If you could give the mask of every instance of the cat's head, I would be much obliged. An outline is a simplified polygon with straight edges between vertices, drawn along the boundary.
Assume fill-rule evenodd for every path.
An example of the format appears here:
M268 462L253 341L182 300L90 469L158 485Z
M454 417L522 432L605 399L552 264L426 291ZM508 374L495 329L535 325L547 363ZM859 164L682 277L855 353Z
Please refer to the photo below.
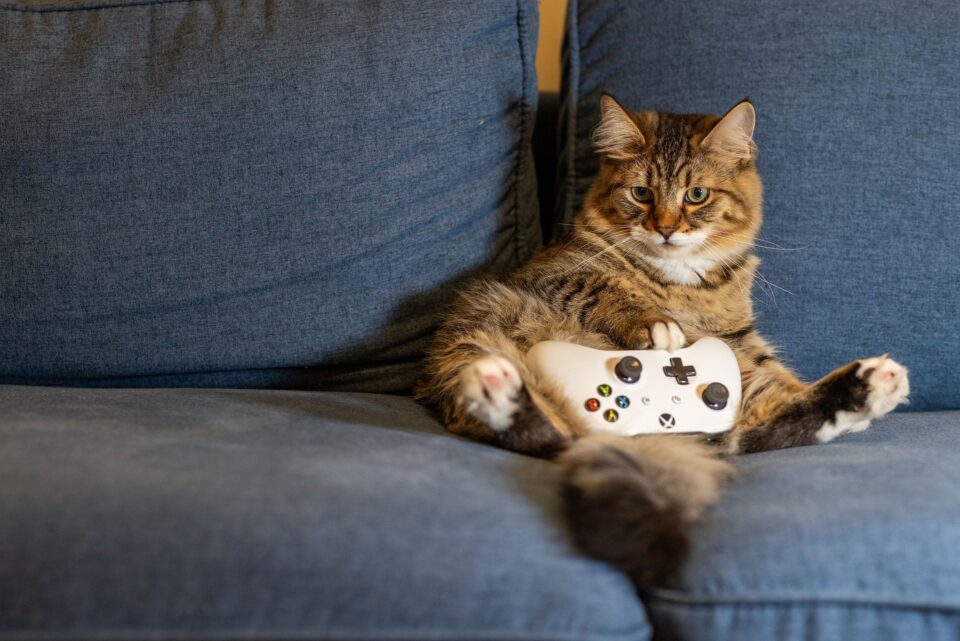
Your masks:
M601 230L612 239L624 239L623 250L639 252L663 265L695 263L702 266L717 265L750 249L762 222L762 187L755 167L756 149L752 139L756 119L754 107L745 99L721 117L712 115L681 115L655 111L629 112L608 94L601 97L601 119L594 133L595 146L602 159L600 173L590 192L583 214L592 228Z

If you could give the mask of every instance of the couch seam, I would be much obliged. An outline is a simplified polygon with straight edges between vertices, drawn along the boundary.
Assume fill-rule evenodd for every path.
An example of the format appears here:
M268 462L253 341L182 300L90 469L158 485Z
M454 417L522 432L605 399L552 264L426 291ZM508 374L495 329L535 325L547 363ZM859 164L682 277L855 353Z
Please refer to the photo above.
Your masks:
M772 607L783 608L787 607L832 606L848 608L892 609L903 610L944 611L953 612L960 611L960 605L921 603L905 603L874 600L862 600L839 598L762 598L754 600L731 599L727 600L693 599L650 596L643 600L649 606L655 607L659 605L701 609L755 607Z
M514 633L478 633L474 631L449 631L435 632L424 636L423 631L375 632L338 633L317 635L316 631L305 631L301 633L260 635L220 633L199 634L193 633L173 634L165 633L162 638L172 641L236 641L268 638L278 641L436 641L458 639L466 641L583 641L587 640L602 641L627 641L641 635L645 638L649 636L649 626L611 635L606 633L581 635L577 633L552 633L548 632ZM0 641L41 641L49 639L59 641L101 641L145 639L155 639L153 635L141 631L117 630L105 634L101 631L89 632L78 635L62 635L54 631L45 631L39 635L29 632L0 633Z
M527 101L528 63L525 42L527 35L523 5L524 0L516 0L518 47L521 65L520 117L519 138L515 163L513 191L514 199L513 268L518 267L521 263L520 236L522 232L521 217L521 193L524 180L524 172L525 148L527 144L527 121L529 114L527 107Z
M53 387L75 387L79 389L101 389L115 387L117 383L128 382L132 383L138 380L154 378L187 378L223 375L241 375L246 373L297 372L325 373L332 370L354 368L350 364L338 361L323 365L299 365L287 364L269 365L260 367L246 366L212 369L200 369L187 372L179 371L162 371L140 374L127 373L112 375L101 375L83 376L79 375L51 376L46 374L0 378L0 385L11 385ZM362 371L377 370L411 366L410 360L399 357L382 360L367 361ZM129 389L146 389L138 386ZM158 389L174 389L162 386ZM260 388L237 388L241 389L262 389ZM148 388L158 388L154 384ZM100 385L106 382L110 385Z
M129 0L122 2L107 2L95 5L79 6L67 6L33 7L20 4L0 4L0 11L4 11L24 13L66 13L128 8L168 4L182 4L200 2L205 2L209 0Z
M566 29L568 54L569 76L567 80L567 94L561 102L566 102L566 141L562 153L566 167L563 189L564 196L563 211L563 219L558 222L570 223L577 212L573 211L573 193L575 189L576 174L577 134L577 117L579 108L580 82L580 32L578 0L569 0Z

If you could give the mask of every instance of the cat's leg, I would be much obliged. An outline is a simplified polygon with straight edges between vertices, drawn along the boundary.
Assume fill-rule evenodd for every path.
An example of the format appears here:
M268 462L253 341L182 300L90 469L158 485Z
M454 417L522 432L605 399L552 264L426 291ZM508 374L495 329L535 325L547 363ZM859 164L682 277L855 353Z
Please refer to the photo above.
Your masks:
M460 373L460 387L458 396L455 400L459 420L449 421L448 428L455 432L461 428L475 436L478 428L486 432L485 437L504 449L550 459L565 450L576 436L582 435L583 431L574 426L539 387L524 367L522 359L513 360L492 352L477 358L464 366Z
M504 332L488 329L462 335L436 352L427 366L436 371L429 377L433 384L419 388L418 397L440 407L447 430L514 451L539 457L552 458L567 448L574 439L587 433L567 404L567 400L551 384L539 380L526 368L523 351L515 339Z
M416 391L417 398L439 409L447 429L461 435L529 455L552 458L589 430L556 385L540 377L526 366L526 353L532 345L545 340L575 341L590 347L607 348L612 345L604 335L584 331L572 315L559 313L539 295L535 295L527 288L482 280L460 295L449 318L437 331L426 360L424 374Z
M604 309L612 305L598 305L598 311L589 318L589 329L607 336L613 344L622 349L653 349L674 351L687 345L687 338L678 323L668 316L659 313L626 308L622 305L616 306L611 310Z
M839 368L812 384L804 384L772 357L756 358L741 367L744 380L744 393L741 411L734 429L726 438L728 451L744 453L829 442L841 434L866 429L872 419L885 415L906 399L909 392L907 369L885 355L852 362Z
M495 431L508 430L513 424L515 415L523 403L522 393L524 385L516 366L509 360L493 353L487 353L464 366L460 374L460 402L466 412Z

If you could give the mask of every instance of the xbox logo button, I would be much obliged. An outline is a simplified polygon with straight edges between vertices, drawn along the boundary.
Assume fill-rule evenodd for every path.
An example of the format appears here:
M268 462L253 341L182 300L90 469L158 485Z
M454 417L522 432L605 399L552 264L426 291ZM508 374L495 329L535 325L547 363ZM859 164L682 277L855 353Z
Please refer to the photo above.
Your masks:
M659 416L659 422L661 426L666 429L670 429L675 427L675 419L670 413L664 413Z

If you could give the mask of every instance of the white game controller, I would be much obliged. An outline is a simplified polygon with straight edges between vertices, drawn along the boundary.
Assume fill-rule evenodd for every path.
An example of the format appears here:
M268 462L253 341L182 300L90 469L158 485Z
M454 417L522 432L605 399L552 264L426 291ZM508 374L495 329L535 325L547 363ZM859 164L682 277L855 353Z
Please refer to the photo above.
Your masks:
M689 347L671 352L659 350L603 351L565 342L549 341L538 343L527 352L526 363L536 374L557 384L576 407L591 429L626 435L668 433L718 433L732 428L740 404L742 392L739 366L732 350L718 338L704 337Z

